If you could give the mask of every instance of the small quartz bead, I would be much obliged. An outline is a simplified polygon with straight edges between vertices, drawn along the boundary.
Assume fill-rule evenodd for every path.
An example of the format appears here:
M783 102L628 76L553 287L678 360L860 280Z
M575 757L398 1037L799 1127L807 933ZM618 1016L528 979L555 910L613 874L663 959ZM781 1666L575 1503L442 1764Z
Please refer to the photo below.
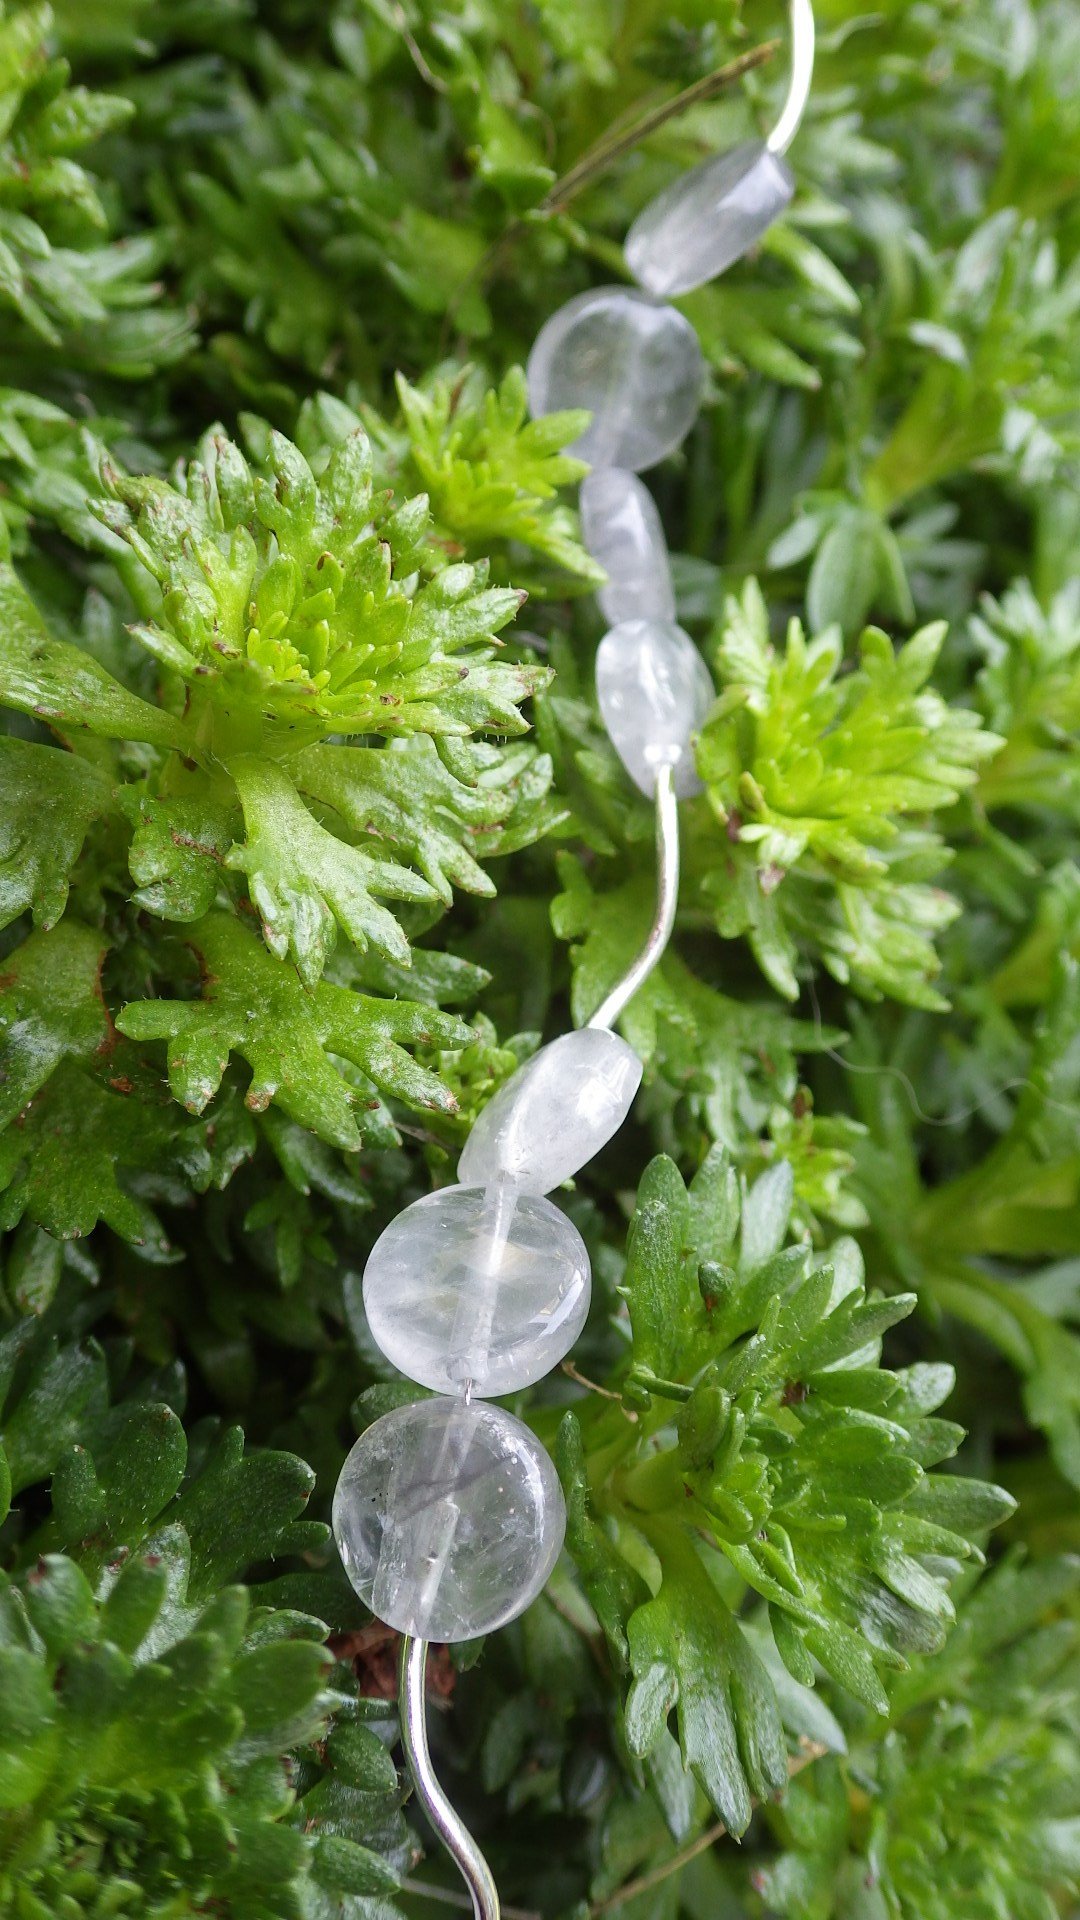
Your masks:
M754 246L788 205L794 193L794 178L784 159L760 141L750 141L709 159L680 177L644 208L629 230L624 249L627 263L637 282L655 296L669 297L686 293L717 277Z
M496 1397L530 1386L556 1366L575 1343L587 1318L591 1289L590 1261L583 1241L570 1220L550 1201L506 1187L454 1186L425 1196L398 1215L377 1241L365 1268L362 1293L371 1334L381 1351L406 1376L441 1393L463 1392L469 1384L480 1397Z
M459 1642L493 1631L521 1613L543 1588L558 1558L565 1529L565 1508L558 1478L547 1454L524 1424L498 1407L439 1397L395 1409L372 1424L353 1447L342 1470L333 1505L333 1530L348 1578L364 1604L396 1631L441 1643Z
M565 1034L542 1048L503 1084L480 1114L463 1149L458 1166L458 1180L473 1187L507 1182L523 1194L541 1195L549 1192L585 1166L622 1125L640 1085L643 1063L620 1035L587 1028Z
M677 310L634 288L600 287L574 298L550 317L535 341L526 370L532 416L581 407L592 412L592 420L571 451L593 465L638 471L656 464L680 444L698 414L704 378L704 363L695 330Z
M583 480L580 492L580 512L584 545L608 574L608 583L598 589L597 598L606 618L612 625L635 616L673 622L676 610L666 543L658 511L649 490L634 474L618 468L597 468Z
M684 799L702 790L692 756L691 738L700 728L716 695L707 665L687 634L677 625L636 618L612 628L601 642L596 659L596 682L601 715L620 759L643 794L653 796L660 767L673 765L675 795Z

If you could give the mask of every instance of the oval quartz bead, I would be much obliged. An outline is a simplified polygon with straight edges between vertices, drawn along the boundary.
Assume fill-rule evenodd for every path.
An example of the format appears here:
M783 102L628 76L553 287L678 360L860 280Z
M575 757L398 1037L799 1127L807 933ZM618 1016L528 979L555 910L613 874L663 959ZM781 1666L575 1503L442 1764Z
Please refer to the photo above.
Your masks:
M455 1398L438 1398L394 1409L371 1425L348 1454L335 1494L332 1526L346 1572L357 1594L379 1619L398 1631L442 1643L458 1642L492 1631L522 1613L545 1585L561 1550L566 1510L552 1461L525 1425L499 1408Z
M546 1194L584 1166L623 1124L642 1079L642 1063L631 1047L617 1034L588 1028L568 1033L543 1047L508 1079L481 1112L459 1157L458 1180L471 1186L487 1186L505 1181L525 1194Z
M625 259L636 281L653 295L669 297L687 292L717 277L755 245L792 200L795 179L785 161L760 141L750 141L709 159L679 178L645 207L631 226L625 244Z
M573 1346L587 1317L591 1290L590 1262L583 1241L570 1220L548 1200L512 1189L454 1186L426 1196L399 1214L377 1241L364 1272L363 1297L371 1334L384 1355L408 1377L439 1392L462 1392L470 1381L478 1396L495 1397L527 1387L547 1374Z
M660 767L673 765L675 793L682 799L702 790L692 757L691 736L699 730L716 694L706 663L686 633L676 625L635 618L612 628L599 646L596 663L597 692L602 718L622 762L643 794L653 796Z
M600 287L574 298L550 317L535 341L526 369L532 416L581 407L592 412L591 424L573 445L572 452L596 466L641 470L661 460L681 443L699 411L705 369L696 332L677 310L634 288Z
M649 491L636 475L619 468L597 468L584 479L580 492L580 513L584 545L608 574L608 584L598 589L597 598L606 619L613 624L637 616L669 622L675 620L675 601L666 544L658 510Z

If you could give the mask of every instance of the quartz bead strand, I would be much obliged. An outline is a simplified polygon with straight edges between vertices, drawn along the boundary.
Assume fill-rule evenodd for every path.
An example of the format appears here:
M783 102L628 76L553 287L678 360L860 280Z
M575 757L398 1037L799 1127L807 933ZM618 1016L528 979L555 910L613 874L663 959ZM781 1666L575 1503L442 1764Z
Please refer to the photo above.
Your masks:
M375 1342L402 1371L443 1395L387 1413L361 1436L346 1459L334 1498L333 1529L350 1582L379 1617L402 1633L402 1711L405 1748L422 1801L470 1887L475 1920L498 1920L499 1898L487 1864L442 1791L431 1766L423 1711L426 1640L455 1642L489 1632L520 1614L544 1587L561 1549L567 1514L552 1462L520 1420L471 1396L513 1391L542 1377L571 1348L587 1315L591 1283L587 1252L574 1227L544 1196L587 1162L622 1124L641 1079L641 1063L610 1026L658 962L673 931L680 867L676 800L699 791L691 744L714 699L709 670L678 625L666 545L653 499L636 475L676 450L696 418L704 383L704 361L692 326L659 296L688 291L714 277L755 244L792 197L794 183L782 157L800 121L813 70L812 0L791 0L792 74L785 106L770 138L712 158L646 207L627 235L626 259L639 287L602 287L581 295L552 315L536 340L526 371L531 412L588 409L592 419L573 449L593 466L581 496L582 537L609 577L598 599L611 626L597 653L597 699L613 744L636 785L656 802L658 905L643 949L582 1030L548 1045L513 1075L480 1116L459 1159L460 1185L416 1201L379 1237L364 1274L364 1301Z

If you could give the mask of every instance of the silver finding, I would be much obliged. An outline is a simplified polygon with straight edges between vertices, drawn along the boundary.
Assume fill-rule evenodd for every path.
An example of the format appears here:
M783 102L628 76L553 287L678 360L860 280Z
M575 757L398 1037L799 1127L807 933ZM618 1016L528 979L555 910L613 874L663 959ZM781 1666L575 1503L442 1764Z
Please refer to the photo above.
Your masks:
M669 765L660 769L655 790L657 901L654 919L642 949L621 980L617 982L587 1023L588 1028L610 1030L626 1006L660 961L673 933L678 895L680 862L678 808L673 782L673 768Z
M767 148L774 154L784 154L790 145L801 121L810 92L815 52L815 24L811 0L790 0L790 54L791 66L788 92L778 120L766 142Z
M481 1851L441 1787L433 1769L427 1738L425 1675L428 1642L406 1635L402 1639L399 1672L399 1708L403 1746L419 1799L432 1826L455 1861L472 1898L474 1920L500 1920L500 1903L493 1876Z

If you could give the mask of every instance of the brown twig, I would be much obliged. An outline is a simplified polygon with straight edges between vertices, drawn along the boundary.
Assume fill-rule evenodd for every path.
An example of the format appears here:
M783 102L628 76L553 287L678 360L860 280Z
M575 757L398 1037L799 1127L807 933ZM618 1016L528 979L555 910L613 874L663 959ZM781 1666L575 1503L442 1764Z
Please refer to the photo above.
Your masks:
M450 90L446 82L437 75L430 66L410 29L402 5L396 4L392 10L395 22L421 78L434 90L443 95L448 94Z
M713 97L774 56L780 43L774 39L752 49L698 80L675 96L661 103L634 122L623 132L612 133L610 129L554 184L540 205L540 212L557 213L596 176L674 117Z
M593 1381L579 1371L572 1361L564 1360L561 1364L561 1369L567 1377L588 1391L619 1405L626 1418L633 1423L637 1422L638 1416L636 1412L626 1406L622 1395L615 1391L608 1389Z
M641 1894L650 1890L683 1867L726 1835L726 1824L718 1822L670 1858L649 1872L625 1883L605 1899L590 1906L588 1912L589 1920L597 1920ZM828 1750L823 1744L803 1738L800 1743L801 1752L788 1758L788 1777L793 1778L807 1766L824 1755Z

